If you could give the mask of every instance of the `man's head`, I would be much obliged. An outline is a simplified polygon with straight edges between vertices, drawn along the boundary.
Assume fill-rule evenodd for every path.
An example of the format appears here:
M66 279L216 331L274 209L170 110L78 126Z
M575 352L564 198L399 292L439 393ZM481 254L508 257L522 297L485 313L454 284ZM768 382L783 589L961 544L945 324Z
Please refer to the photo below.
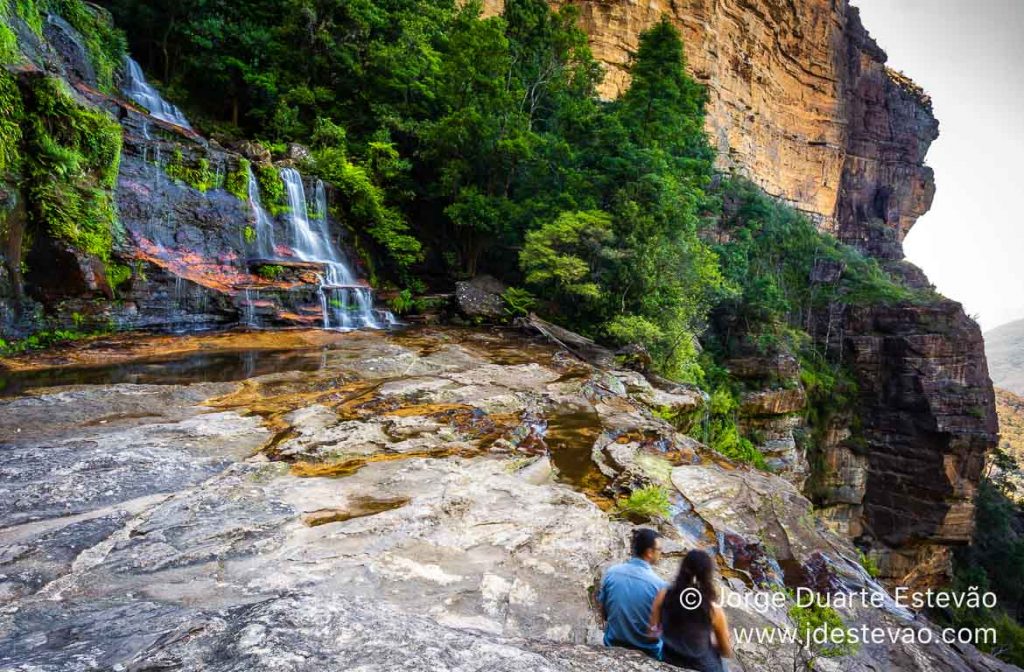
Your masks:
M654 530L647 528L639 528L634 531L632 543L632 552L634 557L644 560L652 565L657 563L661 556L661 535Z

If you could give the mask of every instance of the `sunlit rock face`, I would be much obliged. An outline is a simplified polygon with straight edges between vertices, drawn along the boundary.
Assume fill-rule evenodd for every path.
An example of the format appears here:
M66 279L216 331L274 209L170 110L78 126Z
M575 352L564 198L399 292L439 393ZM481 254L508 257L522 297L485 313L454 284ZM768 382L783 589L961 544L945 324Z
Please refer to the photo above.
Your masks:
M642 32L666 16L681 30L689 72L708 87L707 129L718 154L719 168L744 173L769 192L814 217L822 227L883 257L902 257L899 242L917 218L929 208L934 190L931 170L922 164L925 154L938 129L927 99L911 81L885 68L886 56L860 24L858 12L843 0L755 0L684 0L668 3L657 0L587 0L571 3L579 7L581 27L588 33L594 55L608 70L599 92L611 99L629 87L628 62ZM504 2L500 0L485 1L486 12L499 13ZM868 225L877 221L894 233L885 236Z

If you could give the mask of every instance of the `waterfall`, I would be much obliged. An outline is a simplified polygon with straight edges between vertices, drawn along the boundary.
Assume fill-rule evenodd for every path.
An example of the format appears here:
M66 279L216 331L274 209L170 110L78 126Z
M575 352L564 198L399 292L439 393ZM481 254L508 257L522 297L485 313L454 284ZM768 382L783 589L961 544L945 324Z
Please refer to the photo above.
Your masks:
M289 222L292 246L297 257L305 261L318 262L324 264L324 276L318 276L319 282L318 293L323 313L324 328L347 329L363 327L381 328L382 325L373 308L372 292L370 288L356 282L347 262L331 238L327 218L327 205L326 192L322 183L318 181L314 193L315 217L311 219L301 175L294 168L281 169L281 177L285 185L290 208ZM386 323L390 323L391 317L385 317Z
M272 223L261 203L258 183L250 165L247 169L248 177L248 199L255 218L255 237L258 256L265 259L272 259L275 255L275 243Z
M255 328L259 326L258 320L256 314L255 301L259 301L259 293L257 289L255 292L255 300L253 297L250 288L246 287L244 291L244 298L243 317L244 321L247 326Z
M191 130L191 127L179 108L163 99L159 92L148 83L142 70L138 63L130 57L125 56L125 75L123 89L127 96L148 110L151 116L169 123Z

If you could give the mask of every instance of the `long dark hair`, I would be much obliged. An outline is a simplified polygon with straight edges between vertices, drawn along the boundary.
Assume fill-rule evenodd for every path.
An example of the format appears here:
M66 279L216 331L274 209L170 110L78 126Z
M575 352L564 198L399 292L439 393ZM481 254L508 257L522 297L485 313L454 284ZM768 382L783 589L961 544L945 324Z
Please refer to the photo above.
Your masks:
M687 553L682 562L674 583L668 589L664 605L665 611L700 611L709 617L712 605L717 599L717 591L714 584L714 563L710 555L704 551L695 549ZM696 588L700 593L702 599L699 607L695 609L684 606L680 601L680 595L688 588Z

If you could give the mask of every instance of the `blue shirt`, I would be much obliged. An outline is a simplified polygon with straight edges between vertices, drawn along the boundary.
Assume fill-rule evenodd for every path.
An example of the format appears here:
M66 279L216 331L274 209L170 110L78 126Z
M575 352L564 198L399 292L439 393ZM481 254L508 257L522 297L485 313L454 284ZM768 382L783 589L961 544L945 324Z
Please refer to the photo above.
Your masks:
M648 638L647 633L652 604L658 592L668 585L652 569L646 561L635 557L626 562L609 568L604 575L598 597L599 602L603 605L607 620L604 641L605 646L623 646L639 649L656 658L661 658L662 641Z

